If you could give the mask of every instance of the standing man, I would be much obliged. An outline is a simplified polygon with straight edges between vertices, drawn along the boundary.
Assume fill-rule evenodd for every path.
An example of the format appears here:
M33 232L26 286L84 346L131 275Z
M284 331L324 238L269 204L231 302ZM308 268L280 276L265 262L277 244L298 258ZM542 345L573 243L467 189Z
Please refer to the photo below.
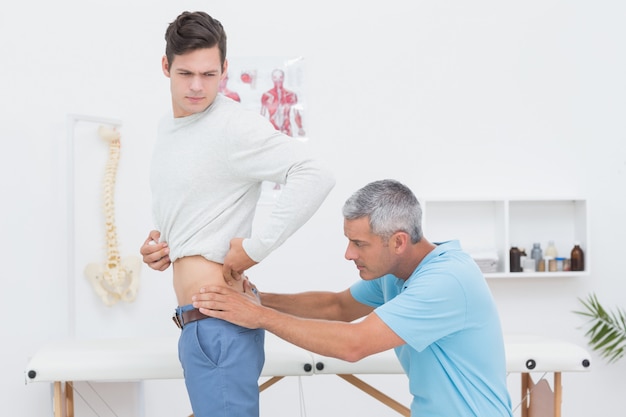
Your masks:
M413 396L411 417L461 416L466 417L512 417L510 398L507 390L504 342L497 310L486 282L478 267L468 254L462 251L458 241L431 243L422 236L420 204L411 190L397 181L383 180L368 184L350 197L343 207L344 233L349 240L345 258L354 262L362 279L343 292L308 292L290 295L260 293L260 301L254 296L248 282L244 294L228 288L213 286L202 288L200 294L195 295L193 305L205 314L233 322L248 328L263 328L292 343L312 352L353 362L393 347L409 379L409 389Z
M168 26L165 34L166 51L162 61L162 71L170 81L172 112L161 120L151 166L152 207L156 230L151 232L141 248L144 262L156 270L164 270L173 264L173 284L178 304L174 318L181 331L179 353L188 392L195 417L256 417L259 413L258 379L264 363L264 331L245 329L221 320L209 319L191 305L191 297L202 286L227 286L238 292L243 291L243 272L263 259L279 246L314 214L335 183L331 174L309 155L306 145L279 132L259 114L246 110L238 103L218 94L220 83L227 74L226 35L220 22L203 12L184 12ZM283 184L282 192L264 226L251 235L252 223L263 180Z

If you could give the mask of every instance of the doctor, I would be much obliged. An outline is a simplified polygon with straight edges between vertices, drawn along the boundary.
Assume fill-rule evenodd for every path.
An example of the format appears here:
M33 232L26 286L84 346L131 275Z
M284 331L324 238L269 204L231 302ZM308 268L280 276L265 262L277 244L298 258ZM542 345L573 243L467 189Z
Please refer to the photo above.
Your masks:
M362 280L341 292L307 292L296 294L258 293L246 281L244 294L224 286L205 286L192 298L194 306L204 314L250 328L263 328L291 343L318 354L353 362L374 354L393 348L409 378L409 389L413 396L411 417L456 416L513 416L507 389L504 344L498 313L485 279L471 257L462 250L458 241L431 243L422 236L420 205L416 197L405 185L393 180L384 180L370 183L353 194L343 206L344 233L348 240L345 258L354 262Z

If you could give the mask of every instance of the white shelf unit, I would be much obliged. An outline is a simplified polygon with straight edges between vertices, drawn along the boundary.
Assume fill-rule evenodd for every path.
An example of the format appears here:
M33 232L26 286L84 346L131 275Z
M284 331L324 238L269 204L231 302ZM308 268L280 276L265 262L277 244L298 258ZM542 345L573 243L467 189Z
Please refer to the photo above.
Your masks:
M589 239L587 215L587 200L575 198L571 199L510 199L458 200L421 200L423 211L423 226L425 237L432 242L436 242L458 239L465 250L471 253L482 252L496 252L498 259L496 272L485 273L485 278L547 278L589 275ZM544 252L550 240L554 241L559 257L569 258L575 242L579 242L584 252L585 260L585 271L529 272L510 272L509 251L512 246L525 249L529 257L534 242L538 242Z

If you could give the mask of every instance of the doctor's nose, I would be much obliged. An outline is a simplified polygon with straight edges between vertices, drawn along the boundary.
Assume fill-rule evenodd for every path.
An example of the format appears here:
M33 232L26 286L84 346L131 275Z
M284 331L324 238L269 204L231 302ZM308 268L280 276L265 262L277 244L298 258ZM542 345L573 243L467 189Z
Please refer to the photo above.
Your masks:
M345 259L351 261L355 260L357 258L356 251L353 250L349 244L344 254Z

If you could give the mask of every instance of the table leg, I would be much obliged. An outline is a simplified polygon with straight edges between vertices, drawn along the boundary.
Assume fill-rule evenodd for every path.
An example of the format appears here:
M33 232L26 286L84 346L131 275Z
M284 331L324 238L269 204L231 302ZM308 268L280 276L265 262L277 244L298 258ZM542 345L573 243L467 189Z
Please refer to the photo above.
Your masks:
M534 388L534 384L529 373L521 373L521 417L532 417L529 413L532 397L532 392ZM553 417L561 417L562 391L562 387L561 380L562 376L561 372L553 372L554 381L552 393L553 407Z
M54 417L74 417L74 411L73 382L68 382L54 381L54 395L53 399Z
M65 403L66 409L66 416L69 417L74 417L74 409L73 382L66 382L65 385L66 399Z
M272 377L259 386L259 392L261 392L268 388L285 377L281 376L275 376L273 377Z
M60 381L56 381L55 383L54 381L54 395L53 399L54 413L54 417L63 417L62 398L62 386Z
M345 380L356 387L360 389L405 417L410 417L410 409L371 386L353 375L349 374L338 374L336 375Z
M562 390L561 379L561 372L554 372L554 417L561 417Z
M530 395L529 388L529 381L530 375L527 373L521 373L521 417L528 417L529 401L528 395Z

